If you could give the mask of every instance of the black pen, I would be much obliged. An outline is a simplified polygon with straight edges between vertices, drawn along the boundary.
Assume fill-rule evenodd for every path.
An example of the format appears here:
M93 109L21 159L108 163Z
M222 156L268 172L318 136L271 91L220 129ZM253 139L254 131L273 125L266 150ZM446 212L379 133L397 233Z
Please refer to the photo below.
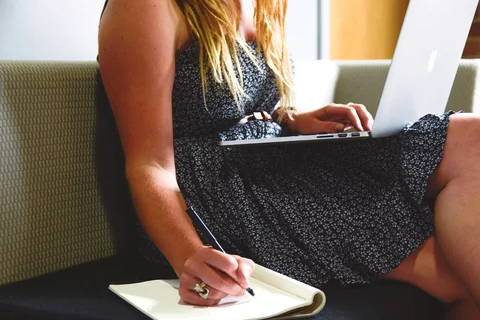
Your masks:
M226 253L222 247L209 229L203 221L191 206L186 210L186 211L196 228L201 230L204 234L204 236L208 237L209 245L210 245L214 248L224 253ZM246 290L250 295L254 296L255 294L253 290L249 287L250 288L246 288Z

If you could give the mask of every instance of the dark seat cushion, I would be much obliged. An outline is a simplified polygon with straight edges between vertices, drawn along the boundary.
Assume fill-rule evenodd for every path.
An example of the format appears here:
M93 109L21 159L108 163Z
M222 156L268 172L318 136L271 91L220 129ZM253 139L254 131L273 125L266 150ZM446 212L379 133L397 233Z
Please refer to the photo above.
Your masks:
M0 287L0 318L7 320L19 319L23 320L38 319L52 320L59 319L85 319L144 320L149 319L107 289L110 283L126 283L157 278L173 278L175 275L171 269L155 266L142 260L116 256L111 258L96 261L32 279ZM443 307L440 303L420 290L408 285L396 282L379 282L374 284L343 288L332 286L326 288L327 302L325 309L314 319L319 320L347 320L406 319L415 320L438 319Z
M108 290L108 285L114 283L124 283L147 280L157 277L172 278L175 274L170 270L157 268L142 260L117 256L81 265L25 281L10 284L0 287L0 309L12 319L132 319L149 319ZM0 320L6 318L0 316Z

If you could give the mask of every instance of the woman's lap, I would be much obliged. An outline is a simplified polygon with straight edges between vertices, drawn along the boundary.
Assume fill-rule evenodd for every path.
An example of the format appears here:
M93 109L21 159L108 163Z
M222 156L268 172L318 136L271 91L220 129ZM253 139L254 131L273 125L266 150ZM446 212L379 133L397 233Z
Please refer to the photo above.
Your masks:
M318 287L333 279L345 284L372 282L380 276L393 270L409 255L417 249L433 232L432 204L425 201L424 196L429 177L440 162L449 116L430 116L411 126L398 136L384 140L376 139L358 144L295 146L284 149L280 148L243 150L237 149L220 149L214 141L202 141L197 137L176 142L177 174L180 186L189 205L195 206L216 236L235 252L253 258L258 262Z

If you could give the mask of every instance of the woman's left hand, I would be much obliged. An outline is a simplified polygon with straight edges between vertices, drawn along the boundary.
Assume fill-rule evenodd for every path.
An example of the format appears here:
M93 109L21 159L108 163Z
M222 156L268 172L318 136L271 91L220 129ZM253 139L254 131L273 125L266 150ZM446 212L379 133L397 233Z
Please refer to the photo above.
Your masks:
M296 134L310 134L327 133L342 132L351 128L354 128L358 131L368 131L372 129L373 123L373 118L364 105L358 104L350 103L346 105L340 104L331 104L311 111L301 112L294 112L286 122L289 132Z

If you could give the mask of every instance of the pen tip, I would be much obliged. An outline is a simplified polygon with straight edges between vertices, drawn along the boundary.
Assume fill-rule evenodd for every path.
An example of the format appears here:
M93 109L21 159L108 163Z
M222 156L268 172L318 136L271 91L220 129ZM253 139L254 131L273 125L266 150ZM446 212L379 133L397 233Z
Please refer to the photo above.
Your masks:
M246 290L250 295L255 296L255 295L254 291L250 288L247 288Z

